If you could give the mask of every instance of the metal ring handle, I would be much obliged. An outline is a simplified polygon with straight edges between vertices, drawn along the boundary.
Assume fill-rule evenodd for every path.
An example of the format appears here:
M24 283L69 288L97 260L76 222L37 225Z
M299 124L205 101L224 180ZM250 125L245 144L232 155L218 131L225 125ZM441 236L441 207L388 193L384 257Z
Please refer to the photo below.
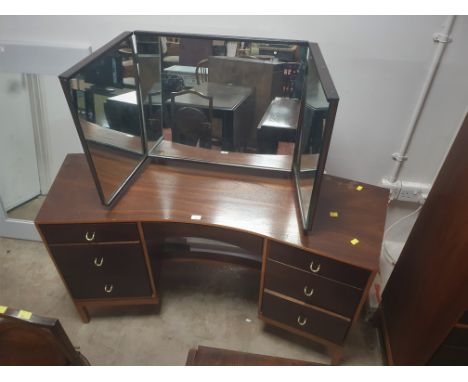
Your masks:
M109 287L107 283L104 288L105 292L107 293L111 293L113 289L113 285L111 283Z
M307 285L305 286L304 287L304 295L308 297L312 296L314 294L314 290L312 287L309 292L307 289L308 289Z
M94 265L97 267L101 267L103 264L103 260L104 260L102 256L99 262L97 257L95 257L94 260Z
M297 318L297 321L300 326L302 326L306 325L307 321L307 317L302 318L300 314Z
M319 272L321 265L319 264L315 267L314 268L314 263L313 261L311 262L309 267L312 272L315 273Z
M89 232L86 232L85 237L86 240L89 241L93 241L95 237L95 232L93 232L91 236L89 236Z

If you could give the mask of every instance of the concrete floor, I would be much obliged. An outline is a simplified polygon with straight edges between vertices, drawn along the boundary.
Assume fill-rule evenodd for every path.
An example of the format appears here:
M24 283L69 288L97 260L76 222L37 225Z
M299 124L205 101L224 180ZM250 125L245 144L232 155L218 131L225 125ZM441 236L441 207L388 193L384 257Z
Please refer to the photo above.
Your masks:
M189 348L203 345L317 362L328 363L329 359L321 346L276 329L267 327L257 319L257 303L259 276L258 272L229 265L215 266L196 264L167 264L160 280L161 309L158 314L154 308L143 307L121 308L108 312L94 312L90 324L82 324L60 278L42 243L0 238L0 304L31 311L40 315L59 318L74 345L80 347L82 352L93 365L184 365ZM361 320L351 329L345 348L343 365L383 365L377 331Z

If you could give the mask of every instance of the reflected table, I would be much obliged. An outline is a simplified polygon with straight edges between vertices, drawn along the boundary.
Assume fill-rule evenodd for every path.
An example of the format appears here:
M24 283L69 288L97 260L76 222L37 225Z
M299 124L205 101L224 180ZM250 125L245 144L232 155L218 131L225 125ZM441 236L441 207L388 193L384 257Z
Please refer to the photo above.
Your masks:
M192 90L200 92L205 95L213 97L213 116L222 119L222 150L231 151L238 151L246 146L248 137L252 134L251 130L253 110L253 100L251 96L253 92L250 87L223 84L207 82L194 86ZM208 101L192 94L184 94L175 98L178 105L191 106L204 109L208 109Z

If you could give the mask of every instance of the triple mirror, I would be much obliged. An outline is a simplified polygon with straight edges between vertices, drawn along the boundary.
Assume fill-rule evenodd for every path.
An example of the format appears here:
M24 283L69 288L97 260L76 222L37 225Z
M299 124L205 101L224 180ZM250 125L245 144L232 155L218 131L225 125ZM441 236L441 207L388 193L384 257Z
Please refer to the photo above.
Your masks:
M317 44L301 41L275 40L218 36L209 36L136 31L122 34L61 75L60 79L67 99L102 202L105 206L111 206L147 158L196 162L235 167L242 171L255 171L267 176L294 176L304 229L310 230L338 101L337 94Z

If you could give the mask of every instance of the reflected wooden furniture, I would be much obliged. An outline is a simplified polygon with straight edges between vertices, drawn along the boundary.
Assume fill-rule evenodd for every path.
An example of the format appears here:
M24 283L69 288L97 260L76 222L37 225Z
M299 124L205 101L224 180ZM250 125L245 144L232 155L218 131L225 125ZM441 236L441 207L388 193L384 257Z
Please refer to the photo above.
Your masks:
M465 198L468 194L468 157L465 152L468 145L468 114L465 119L416 221L382 295L381 310L382 325L389 364L397 365L468 365L468 244L467 227L468 205Z
M320 366L321 364L291 359L249 353L224 349L215 348L203 346L197 346L199 347L190 350L187 357L186 366Z
M83 321L89 322L89 309L106 305L159 304L157 276L165 260L164 242L173 237L193 237L217 240L240 247L250 257L243 263L252 265L260 270L259 318L266 323L307 338L324 345L329 351L334 364L338 363L349 329L357 319L377 271L387 203L387 190L364 184L360 192L356 188L359 183L330 176L324 176L316 223L312 234L303 234L292 178L286 177L272 177L259 173L230 171L229 167L197 166L162 159L148 164L112 210L102 207L83 154L68 155L35 221L37 227ZM227 260L226 256L211 253L212 260ZM243 253L237 262L232 256L230 261L238 263L247 257ZM338 218L330 216L331 210L340 213ZM196 260L198 253L187 253Z
M251 116L252 104L252 89L248 87L222 84L210 82L205 82L199 85L194 86L191 90L213 98L213 117L222 119L222 150L231 151L237 151L246 146L246 140L249 134L247 130L250 126L249 121ZM207 109L209 105L207 100L204 100L191 94L185 94L176 97L177 104L181 106L188 106Z
M275 97L283 95L283 64L278 62L260 60L237 57L231 57L215 56L209 58L210 81L218 83L229 84L248 87L252 89L254 110L249 129L251 133L249 137L249 143L252 147L256 147L256 129L270 103Z
M180 51L179 60L179 65L188 66L196 66L198 62L212 55L213 53L213 43L211 39L200 38L184 37L180 37L179 53Z
M2 314L0 311L0 365L21 366L46 366L89 365L88 361L78 350L74 348L60 323L57 319L42 317L23 310L2 307Z
M258 148L260 153L276 154L279 141L295 142L297 128L299 123L300 105L300 101L296 99L277 97L271 101L262 119L257 127L258 131L257 134Z

